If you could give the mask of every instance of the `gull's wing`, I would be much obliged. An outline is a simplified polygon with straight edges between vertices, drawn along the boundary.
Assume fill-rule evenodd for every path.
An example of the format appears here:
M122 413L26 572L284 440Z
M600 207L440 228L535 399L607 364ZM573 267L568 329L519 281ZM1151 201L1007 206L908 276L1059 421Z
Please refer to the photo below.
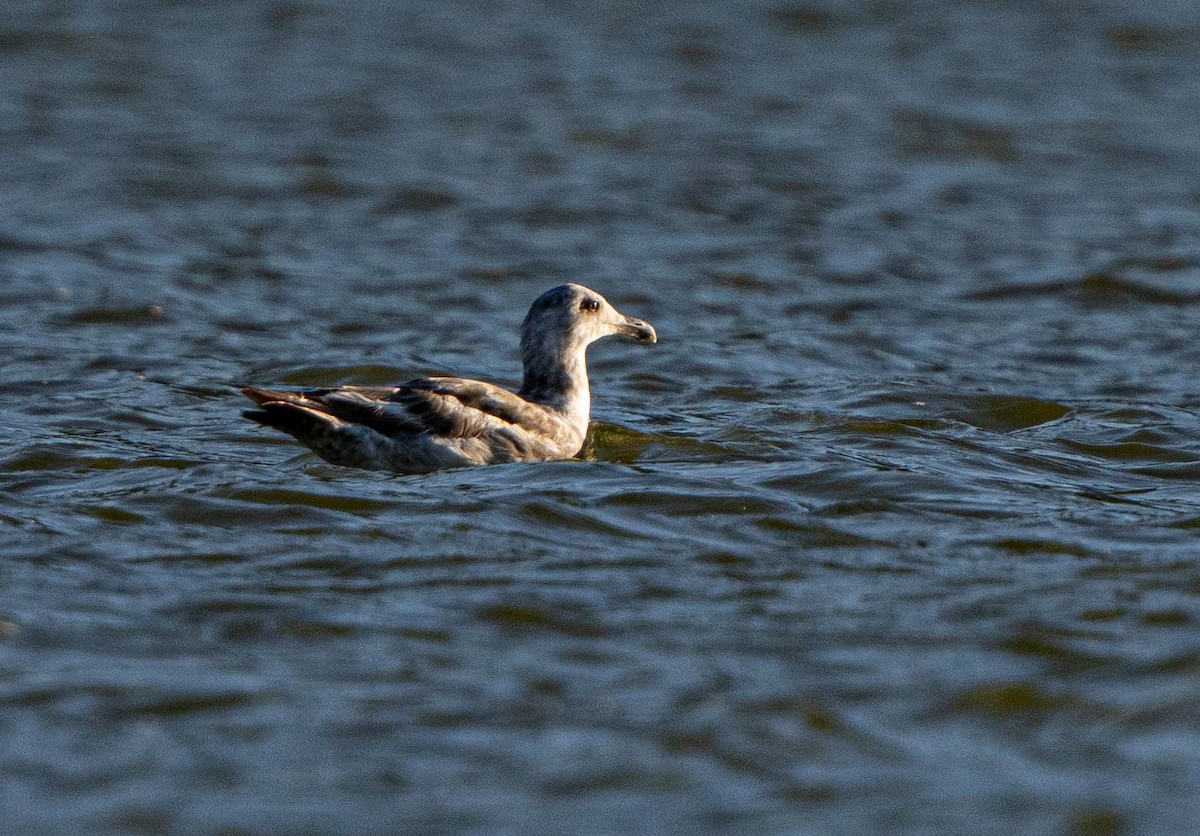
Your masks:
M283 403L319 411L346 422L366 426L386 436L393 437L429 433L446 438L465 438L480 437L496 431L523 431L549 441L558 441L570 432L563 422L542 406L527 401L510 391L485 382L455 378L421 378L395 387L364 387L354 386L293 392L248 388L242 391L258 404Z

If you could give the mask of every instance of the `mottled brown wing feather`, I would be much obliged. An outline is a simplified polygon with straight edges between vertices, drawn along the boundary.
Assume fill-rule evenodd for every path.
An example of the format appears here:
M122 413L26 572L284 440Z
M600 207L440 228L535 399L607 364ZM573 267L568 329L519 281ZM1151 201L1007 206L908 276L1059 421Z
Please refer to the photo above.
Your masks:
M429 416L429 420L436 422L445 429L436 430L452 437L459 437L479 434L475 424L484 416L545 436L554 436L559 425L545 408L527 401L510 391L486 382L456 378L425 378L408 382L395 390L388 400L405 404L411 412ZM495 425L489 420L487 429Z
M515 427L546 438L557 438L564 430L544 408L526 401L510 391L484 382L454 378L423 378L394 387L362 387L352 386L291 392L253 388L242 391L259 405L275 402L291 403L319 410L348 422L364 425L390 437L428 432L448 438L478 437L499 429Z

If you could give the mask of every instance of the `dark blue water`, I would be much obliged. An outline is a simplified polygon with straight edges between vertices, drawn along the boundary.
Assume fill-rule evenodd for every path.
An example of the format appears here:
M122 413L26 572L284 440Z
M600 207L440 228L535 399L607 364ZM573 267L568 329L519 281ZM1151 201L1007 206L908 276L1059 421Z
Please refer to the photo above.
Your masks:
M0 830L16 833L711 832L1185 834L1200 820L1200 384L1200 20L1187 2L479 3L10 3L0 32ZM659 329L659 346L597 345L591 353L594 431L581 460L398 476L337 468L239 417L238 384L382 383L439 372L517 383L516 329L535 295L564 280L582 281Z

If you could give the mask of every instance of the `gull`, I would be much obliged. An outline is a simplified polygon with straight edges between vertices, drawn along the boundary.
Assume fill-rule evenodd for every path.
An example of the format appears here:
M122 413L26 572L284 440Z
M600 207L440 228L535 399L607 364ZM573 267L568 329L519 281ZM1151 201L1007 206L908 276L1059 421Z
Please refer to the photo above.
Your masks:
M246 386L241 391L258 405L243 416L293 436L331 464L406 473L430 472L446 468L493 463L559 460L574 457L583 446L590 418L590 393L585 354L590 343L610 335L622 335L643 343L657 343L656 330L646 322L620 313L600 294L579 284L566 284L548 290L535 300L522 324L520 343L524 371L523 386L515 393L488 382L452 377L425 377L394 386L347 386L290 392Z

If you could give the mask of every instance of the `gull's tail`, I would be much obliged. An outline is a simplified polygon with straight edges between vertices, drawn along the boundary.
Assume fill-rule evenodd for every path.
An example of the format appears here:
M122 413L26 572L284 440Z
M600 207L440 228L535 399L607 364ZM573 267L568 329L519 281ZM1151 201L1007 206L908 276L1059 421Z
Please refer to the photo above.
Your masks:
M258 423L290 434L301 440L319 437L330 432L336 432L341 422L320 408L319 404L306 398L302 394L249 387L245 387L241 391L260 408L243 412L243 416Z
M257 409L243 411L243 416L260 424L290 434L326 458L331 447L336 447L339 440L346 435L347 425L322 407L318 401L307 398L301 393L246 387L241 391L258 405Z
M243 416L265 426L285 432L303 440L315 437L327 432L336 431L336 426L342 422L328 414L303 406L287 402L270 402L263 404L259 409L243 411Z
M260 424L292 435L327 461L335 464L373 469L385 468L385 463L379 462L378 433L333 415L321 402L301 393L245 387L241 391L257 404L258 408L244 411L243 416Z

